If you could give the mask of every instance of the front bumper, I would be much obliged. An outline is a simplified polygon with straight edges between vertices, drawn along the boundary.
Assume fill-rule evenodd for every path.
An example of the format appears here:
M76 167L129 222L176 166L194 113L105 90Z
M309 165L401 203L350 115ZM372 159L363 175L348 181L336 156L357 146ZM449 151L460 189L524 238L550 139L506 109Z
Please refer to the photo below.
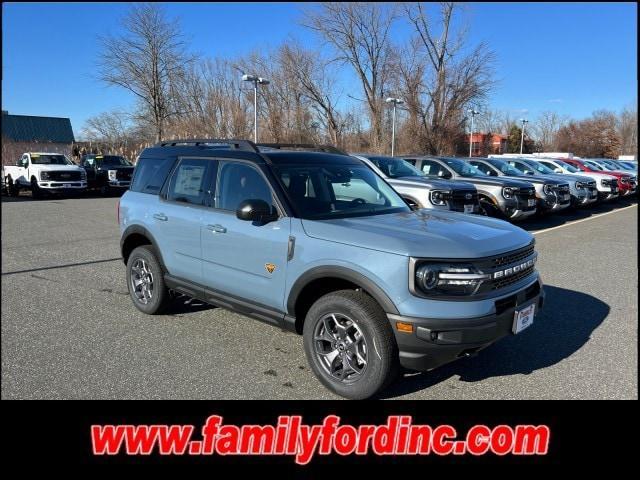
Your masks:
M45 190L49 191L66 190L81 190L87 188L87 181L72 181L68 182L52 181L39 181L38 184L39 188Z
M107 184L110 188L125 188L125 189L130 187L130 180L109 180Z
M546 195L548 196L538 198L539 206L542 211L547 212L554 212L562 210L571 206L571 197L567 200L563 200L559 201L558 197L554 195Z
M544 301L543 281L537 276L534 280L516 292L496 298L494 314L472 318L458 318L442 319L409 317L400 315L387 314L392 326L399 349L400 363L404 368L421 371L427 371L460 358L471 356L512 332L515 310L536 303L536 313L542 309ZM396 328L396 321L413 325L412 333L399 332Z

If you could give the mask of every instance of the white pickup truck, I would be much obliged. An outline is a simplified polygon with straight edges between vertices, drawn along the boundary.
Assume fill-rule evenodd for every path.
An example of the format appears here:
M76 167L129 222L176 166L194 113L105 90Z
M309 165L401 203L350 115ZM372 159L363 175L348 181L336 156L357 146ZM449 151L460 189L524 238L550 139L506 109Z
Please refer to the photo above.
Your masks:
M29 152L22 155L15 165L4 165L4 176L6 187L10 196L17 196L22 188L31 190L34 198L39 198L45 193L63 193L83 191L87 189L87 176L86 171L69 160L65 155L57 153L43 153Z

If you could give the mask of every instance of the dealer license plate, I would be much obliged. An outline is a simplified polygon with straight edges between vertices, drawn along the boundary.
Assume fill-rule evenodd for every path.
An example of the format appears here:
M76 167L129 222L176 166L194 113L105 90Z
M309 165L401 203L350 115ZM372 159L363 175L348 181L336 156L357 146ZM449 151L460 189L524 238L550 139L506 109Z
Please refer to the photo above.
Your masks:
M527 206L530 207L535 206L536 202L536 200L534 199L528 199Z
M528 306L520 310L515 310L514 317L513 326L512 330L515 335L519 333L533 324L535 313L535 303L533 303Z
M473 213L474 209L474 205L472 204L470 205L464 205L464 213Z

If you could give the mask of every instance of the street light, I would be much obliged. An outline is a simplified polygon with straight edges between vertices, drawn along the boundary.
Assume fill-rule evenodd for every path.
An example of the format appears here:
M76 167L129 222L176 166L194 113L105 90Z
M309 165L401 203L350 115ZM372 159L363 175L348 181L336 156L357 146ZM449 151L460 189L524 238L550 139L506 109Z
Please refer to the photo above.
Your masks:
M386 98L385 102L393 104L392 125L392 133L391 152L391 156L394 157L395 134L396 111L396 106L405 102L398 98L388 97L390 98Z
M522 127L521 135L521 139L520 154L524 153L523 152L523 145L525 129L525 126L529 121L525 119L521 119Z
M476 114L477 115L481 113L472 108L467 111L470 113L471 117L470 138L470 143L469 158L471 158L472 157L473 139L474 119Z
M257 110L257 92L258 84L264 85L268 85L270 83L269 80L263 78L256 75L243 74L242 81L253 82L254 86L254 142L257 143L258 139L258 133Z

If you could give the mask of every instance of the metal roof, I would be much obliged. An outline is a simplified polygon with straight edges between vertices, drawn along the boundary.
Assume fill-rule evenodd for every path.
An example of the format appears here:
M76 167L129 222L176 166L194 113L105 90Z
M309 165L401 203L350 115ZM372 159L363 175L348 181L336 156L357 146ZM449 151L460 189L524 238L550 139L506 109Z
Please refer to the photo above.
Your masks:
M74 136L69 118L47 117L5 114L3 111L2 118L2 137L18 142L33 142L31 141L43 142L64 143L69 144L74 142Z

